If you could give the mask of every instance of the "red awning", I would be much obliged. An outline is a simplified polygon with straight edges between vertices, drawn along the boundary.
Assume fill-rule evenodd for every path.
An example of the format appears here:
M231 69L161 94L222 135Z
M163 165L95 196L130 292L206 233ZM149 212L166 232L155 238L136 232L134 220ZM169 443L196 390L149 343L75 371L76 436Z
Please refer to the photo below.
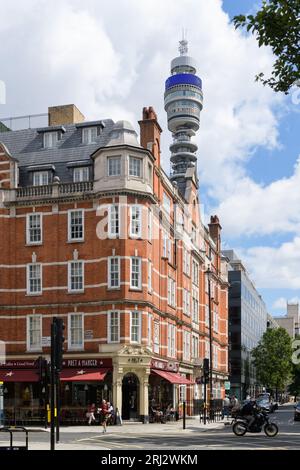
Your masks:
M39 376L36 370L16 370L18 369L8 370L10 369L2 370L0 368L0 381L7 382L38 382L39 380Z
M188 385L192 385L193 383L192 381L184 377L178 373L160 370L153 369L152 371L166 380L173 384L179 384Z
M103 381L109 369L98 369L96 370L87 368L85 369L81 368L83 369L63 369L60 375L60 380L63 381L85 381L83 382L92 381Z

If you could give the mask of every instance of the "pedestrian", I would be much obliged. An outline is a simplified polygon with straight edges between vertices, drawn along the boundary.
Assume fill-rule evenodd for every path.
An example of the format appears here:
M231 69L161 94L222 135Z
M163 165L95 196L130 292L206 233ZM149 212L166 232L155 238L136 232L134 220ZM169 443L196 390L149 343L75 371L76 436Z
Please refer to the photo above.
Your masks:
M229 395L225 395L225 398L223 399L222 414L222 418L223 420L226 415L228 421L229 418L230 402L230 400L228 396Z
M96 407L95 403L94 403L89 406L89 407L87 415L88 417L88 425L90 425L94 422L96 421L95 416Z
M105 399L103 399L101 404L101 408L99 409L100 413L100 421L103 427L103 434L106 433L107 421L109 417L109 412L108 405Z

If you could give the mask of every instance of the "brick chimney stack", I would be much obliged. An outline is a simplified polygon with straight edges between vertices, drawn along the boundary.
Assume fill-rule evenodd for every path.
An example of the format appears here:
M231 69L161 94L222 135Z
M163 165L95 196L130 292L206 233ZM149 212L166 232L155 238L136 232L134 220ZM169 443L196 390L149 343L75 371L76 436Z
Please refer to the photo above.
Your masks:
M160 137L162 130L157 120L157 115L153 108L154 107L144 107L142 119L139 123L140 127L140 138L141 146L151 151L155 158L157 166L160 166Z
M215 216L211 216L210 221L209 225L208 223L210 237L211 237L216 245L217 251L219 254L221 250L221 232L222 228L220 224L219 219L217 215L213 215ZM217 269L220 270L220 266L218 266ZM219 257L216 258L219 259Z

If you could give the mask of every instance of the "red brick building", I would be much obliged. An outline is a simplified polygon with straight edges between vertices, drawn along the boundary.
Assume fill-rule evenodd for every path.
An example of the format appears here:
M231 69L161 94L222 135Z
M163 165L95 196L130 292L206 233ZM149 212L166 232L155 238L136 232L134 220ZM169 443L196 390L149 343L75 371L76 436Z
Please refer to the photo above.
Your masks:
M166 81L165 104L174 141L171 147L173 169L170 179L162 170L160 162L160 145L161 129L153 108L144 108L140 128L140 143L132 125L124 120L115 123L111 120L86 122L78 109L72 105L49 108L49 127L0 132L0 224L2 236L0 240L0 340L6 343L6 363L0 366L0 381L4 381L4 401L7 414L27 410L31 416L46 402L47 390L41 379L37 358L49 358L50 327L53 317L62 317L66 326L65 361L61 376L61 388L63 417L77 409L84 415L89 403L99 402L103 398L109 399L121 412L124 419L140 419L146 422L153 407L179 406L186 399L189 414L203 397L203 387L197 379L202 376L202 360L210 354L208 281L211 283L211 322L212 338L213 398L220 399L224 394L224 382L227 378L228 346L227 265L221 256L221 227L217 216L212 217L209 226L205 227L201 218L195 157L196 147L189 138L199 126L200 78L191 76L194 72L192 61L186 56L174 59L171 78ZM188 110L177 97L192 92ZM193 116L183 127L181 114ZM211 272L210 281L205 273L209 265ZM180 72L188 66L185 76Z
M7 364L0 369L0 380L4 381L6 407L38 406L42 392L34 362L40 356L49 358L48 340L52 317L62 317L66 326L65 367L62 373L63 404L71 406L80 402L84 408L88 402L107 397L122 411L123 417L147 419L150 400L163 406L173 402L175 406L185 398L191 403L202 398L202 386L195 384L195 378L201 376L201 360L209 355L208 291L205 270L209 262L213 273L212 287L214 398L223 396L224 381L227 377L227 275L223 270L220 249L220 225L217 217L212 217L208 229L201 222L197 183L193 170L186 175L186 191L184 195L172 184L160 166L160 129L154 110L144 109L141 124L141 146L130 123L108 121L71 123L62 121L51 127L0 133L1 230L0 249L0 339L6 343Z

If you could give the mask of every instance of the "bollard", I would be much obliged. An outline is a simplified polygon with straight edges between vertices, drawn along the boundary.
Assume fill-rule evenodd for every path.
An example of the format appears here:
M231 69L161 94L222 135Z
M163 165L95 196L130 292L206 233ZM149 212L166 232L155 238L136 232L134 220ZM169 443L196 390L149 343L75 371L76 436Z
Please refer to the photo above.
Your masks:
M183 429L186 429L186 403L184 400L183 405Z

